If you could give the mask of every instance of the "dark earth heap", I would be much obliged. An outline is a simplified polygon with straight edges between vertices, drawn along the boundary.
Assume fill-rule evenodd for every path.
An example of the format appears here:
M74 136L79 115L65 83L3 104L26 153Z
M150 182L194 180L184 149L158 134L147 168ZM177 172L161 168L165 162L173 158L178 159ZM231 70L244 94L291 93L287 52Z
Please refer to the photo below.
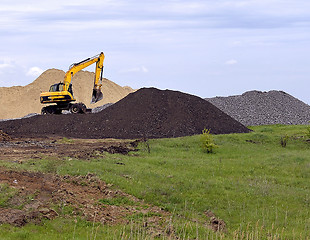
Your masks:
M199 97L175 91L167 90L160 90L153 88L144 88L130 94L118 102L98 113L79 115L70 114L64 115L40 115L27 118L0 122L0 129L13 137L41 137L54 135L66 137L81 138L118 138L122 139L139 138L163 138L187 136L201 133L204 128L211 129L211 133L216 134L241 133L250 132L247 128L229 116L207 101Z
M238 95L226 97L222 97L206 98L206 100L210 102L229 115L246 126L278 124L292 124L296 125L301 124L308 124L310 117L310 106L290 95L282 91L273 91L275 90L267 92L255 91L246 92L241 95Z

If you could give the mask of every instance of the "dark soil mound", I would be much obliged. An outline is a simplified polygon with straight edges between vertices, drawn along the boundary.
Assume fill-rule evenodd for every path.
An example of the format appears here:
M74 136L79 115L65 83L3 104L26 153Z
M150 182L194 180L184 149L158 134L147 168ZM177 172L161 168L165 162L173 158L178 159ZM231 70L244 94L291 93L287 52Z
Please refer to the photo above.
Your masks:
M35 116L31 118L0 122L0 128L12 136L40 136L55 135L79 138L154 138L172 137L177 137L200 134L204 128L211 129L211 133L216 134L239 133L250 132L247 128L226 114L210 103L198 97L180 92L168 90L163 91L153 88L144 88L130 94L126 97L115 104L98 113L81 115L53 115Z

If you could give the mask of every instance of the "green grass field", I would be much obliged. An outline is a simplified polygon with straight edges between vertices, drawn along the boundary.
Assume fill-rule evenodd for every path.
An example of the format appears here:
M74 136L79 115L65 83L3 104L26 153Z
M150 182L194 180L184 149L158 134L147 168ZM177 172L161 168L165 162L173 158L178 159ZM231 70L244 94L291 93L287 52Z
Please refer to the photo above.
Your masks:
M148 153L146 144L140 144L140 151L131 153L127 156L116 154L104 154L100 157L92 160L74 159L52 159L30 160L22 164L7 162L0 162L3 167L25 169L33 171L52 172L62 175L66 174L75 175L85 175L90 172L94 173L107 183L111 183L116 189L120 189L141 199L150 204L157 205L170 212L172 216L171 223L176 231L176 235L181 239L310 239L310 142L307 142L307 126L292 126L274 125L268 126L251 127L253 132L244 134L215 135L214 140L218 147L213 154L208 154L201 149L200 136L195 136L171 139L148 140L150 151ZM151 238L136 225L120 226L102 226L79 219L75 220L69 217L61 217L54 220L44 222L38 226L30 224L22 228L18 228L7 225L0 226L0 239L144 239ZM211 211L219 218L225 221L227 230L221 233L214 233L206 225L209 219L205 216L206 211ZM281 137L288 136L286 148L281 146ZM0 204L7 197L0 194Z

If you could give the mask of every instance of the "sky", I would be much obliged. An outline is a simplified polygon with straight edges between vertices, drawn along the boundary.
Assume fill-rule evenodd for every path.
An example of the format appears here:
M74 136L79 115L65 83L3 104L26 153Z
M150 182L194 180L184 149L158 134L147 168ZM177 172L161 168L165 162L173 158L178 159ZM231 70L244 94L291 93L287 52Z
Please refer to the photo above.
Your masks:
M132 88L153 87L176 90L204 97L227 96L240 94L252 90L268 91L273 90L282 90L309 104L310 56L310 1L306 0L130 0L57 0L49 1L27 0L0 0L0 87L30 84L45 70L54 68L66 71L71 64L104 52L105 56L105 77L122 86L131 86ZM90 66L87 70L94 71L94 66Z

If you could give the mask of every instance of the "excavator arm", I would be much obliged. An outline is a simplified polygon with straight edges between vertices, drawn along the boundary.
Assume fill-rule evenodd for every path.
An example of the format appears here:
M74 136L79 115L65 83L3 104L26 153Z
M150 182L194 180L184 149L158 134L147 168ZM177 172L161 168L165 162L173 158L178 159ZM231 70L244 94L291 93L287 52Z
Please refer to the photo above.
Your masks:
M68 91L73 76L78 72L94 63L96 63L95 75L93 91L91 103L95 103L102 99L103 97L101 90L103 73L103 62L105 57L103 52L99 53L101 54L95 56L91 58L88 58L78 63L75 63L71 65L65 75L63 89L64 91Z

